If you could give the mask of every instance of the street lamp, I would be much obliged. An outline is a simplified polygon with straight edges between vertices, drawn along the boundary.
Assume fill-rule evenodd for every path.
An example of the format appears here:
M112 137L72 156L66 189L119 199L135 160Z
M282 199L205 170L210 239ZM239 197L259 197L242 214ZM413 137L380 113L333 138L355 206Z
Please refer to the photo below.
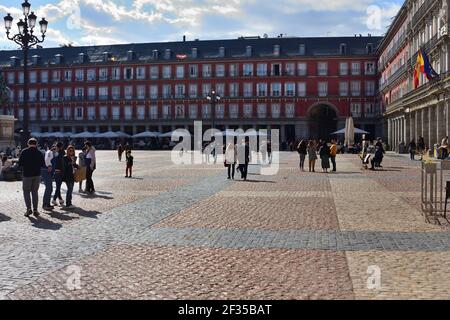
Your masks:
M208 101L210 101L212 109L212 129L215 129L215 125L216 109L216 105L219 101L220 102L221 97L217 94L215 90L212 90L210 94L206 97Z
M29 78L28 73L28 50L35 45L44 41L47 30L48 23L43 17L39 23L42 37L41 39L33 35L37 20L37 16L32 11L30 14L31 4L26 0L22 4L23 13L24 19L20 19L17 25L19 32L11 37L10 34L13 21L13 17L8 13L4 18L6 33L8 39L20 45L23 52L23 71L24 75L23 88L24 95L23 100L23 108L24 112L23 119L23 126L21 134L21 147L25 148L30 135L29 128L29 115L28 102L29 98L28 87Z

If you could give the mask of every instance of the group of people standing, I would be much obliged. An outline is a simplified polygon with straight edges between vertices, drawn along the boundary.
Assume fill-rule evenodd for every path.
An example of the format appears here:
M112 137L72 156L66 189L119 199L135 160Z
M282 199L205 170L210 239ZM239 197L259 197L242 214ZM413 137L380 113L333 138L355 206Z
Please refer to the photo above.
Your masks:
M38 204L38 193L41 181L42 180L45 186L45 190L43 200L43 211L52 211L58 204L65 209L73 209L72 196L76 180L80 183L79 188L80 193L85 192L92 195L95 191L92 175L96 168L96 162L95 149L89 141L85 143L82 151L77 158L76 154L75 147L70 144L64 151L64 146L62 142L58 142L43 154L38 148L36 139L33 138L28 141L28 147L21 152L19 159L19 165L22 169L22 178L24 198L27 210L25 214L26 218L32 215L39 217ZM62 196L61 189L63 183L65 183L67 188L65 202ZM83 192L82 185L82 180L86 180L86 187ZM55 181L56 187L53 194L53 181ZM77 174L85 172L85 175L81 175Z
M245 138L239 145L237 137L235 137L233 143L229 143L226 147L225 152L225 159L224 164L228 171L228 180L234 180L236 168L236 164L238 164L237 170L241 173L241 179L245 181L247 180L249 163L251 162L251 155L249 143L249 137L245 137Z
M421 155L421 160L423 160L423 156L427 153L427 147L426 147L424 138L420 135L416 143L414 139L410 141L409 145L408 146L408 151L410 155L410 159L414 161L417 154ZM447 136L442 139L440 146L438 146L438 158L444 160L448 158L449 156L449 145L448 136Z
M330 161L332 165L332 173L337 171L336 163L337 147L337 142L334 138L329 144L321 139L318 143L314 140L309 140L309 143L305 140L301 140L297 147L297 151L300 156L300 169L303 173L305 170L305 164L306 158L308 155L309 165L309 172L315 172L316 162L320 156L321 162L321 166L324 173L328 173L328 170L331 168Z

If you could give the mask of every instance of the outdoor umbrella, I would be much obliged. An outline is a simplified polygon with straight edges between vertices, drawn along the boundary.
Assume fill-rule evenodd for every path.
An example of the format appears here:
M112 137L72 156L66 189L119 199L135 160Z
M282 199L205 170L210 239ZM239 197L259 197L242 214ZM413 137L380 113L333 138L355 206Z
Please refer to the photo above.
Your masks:
M31 132L31 137L37 138L41 138L43 134L39 132Z
M160 138L168 138L175 137L177 138L182 137L186 137L190 136L190 133L186 131L173 131L163 134L159 135Z
M355 135L356 134L370 134L370 133L360 129L356 128L354 128ZM342 129L331 134L333 135L337 135L344 134L345 136L346 131L345 127L344 129Z
M73 135L72 138L80 139L93 138L97 136L99 134L95 132L95 133L90 132L86 131L78 134Z
M152 138L157 138L158 136L158 134L153 132L147 131L146 131L139 134L134 135L133 138L135 139Z
M119 131L117 132L116 133L118 138L127 138L125 139L131 138L131 136L123 132Z
M345 144L349 146L354 144L355 129L353 119L352 117L351 117L347 119L347 121L345 131Z
M110 131L96 135L96 138L100 138L113 139L119 138L119 135L117 133Z

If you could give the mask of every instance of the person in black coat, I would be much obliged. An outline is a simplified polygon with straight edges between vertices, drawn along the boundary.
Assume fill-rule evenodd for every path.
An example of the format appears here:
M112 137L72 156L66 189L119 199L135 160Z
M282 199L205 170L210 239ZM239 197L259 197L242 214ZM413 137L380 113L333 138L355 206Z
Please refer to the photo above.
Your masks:
M409 143L409 149L408 147L409 151L411 160L415 160L415 155L417 148L417 146L414 139Z
M66 199L66 209L73 209L72 201L72 197L75 180L74 176L75 170L79 168L77 164L77 158L75 155L75 150L74 146L70 145L68 146L66 154L63 158L63 174L62 179L66 184L67 188Z
M63 182L64 168L64 160L65 152L63 149L63 144L62 142L58 142L56 146L57 148L57 155L53 158L52 162L54 170L54 178L56 186L55 191L53 198L52 203L55 207L57 204L57 200L59 200L60 207L64 205L64 201L61 195L61 187Z

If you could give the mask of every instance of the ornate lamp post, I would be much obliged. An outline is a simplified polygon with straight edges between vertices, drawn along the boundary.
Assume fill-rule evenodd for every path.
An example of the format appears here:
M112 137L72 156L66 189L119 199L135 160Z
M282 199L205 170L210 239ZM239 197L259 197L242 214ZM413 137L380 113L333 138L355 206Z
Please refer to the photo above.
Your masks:
M210 94L206 97L208 101L212 102L211 103L212 113L212 129L215 129L216 108L216 104L219 102L220 102L221 97L217 94L215 90L212 90Z
M26 0L22 4L24 19L20 19L17 24L19 33L18 33L10 37L10 31L12 26L13 18L9 13L4 18L7 38L21 46L23 53L23 68L24 78L23 89L24 93L23 108L24 112L23 119L23 126L21 134L21 147L25 148L30 135L29 128L29 115L28 102L29 98L28 85L29 80L28 71L28 50L35 45L44 41L48 23L44 18L39 22L42 38L40 39L34 35L34 28L36 27L37 17L33 12L30 13L31 4Z

